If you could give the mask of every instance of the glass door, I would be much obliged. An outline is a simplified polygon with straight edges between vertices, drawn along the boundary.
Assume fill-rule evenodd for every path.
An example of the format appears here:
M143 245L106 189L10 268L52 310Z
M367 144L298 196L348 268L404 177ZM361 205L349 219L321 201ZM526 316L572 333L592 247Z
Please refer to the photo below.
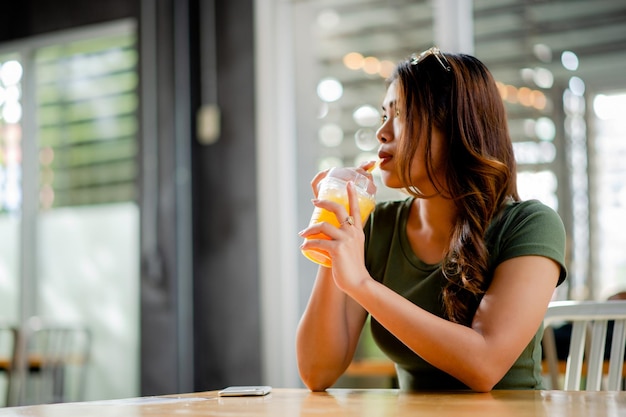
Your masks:
M21 98L23 69L18 53L5 53L0 55L0 237L0 303L0 320L15 322L19 319L19 248L20 222L22 195L22 111Z

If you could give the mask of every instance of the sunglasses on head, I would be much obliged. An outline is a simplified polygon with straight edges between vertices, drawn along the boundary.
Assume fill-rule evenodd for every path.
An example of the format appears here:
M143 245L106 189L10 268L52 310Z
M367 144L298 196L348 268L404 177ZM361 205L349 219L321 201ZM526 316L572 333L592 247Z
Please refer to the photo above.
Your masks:
M430 56L434 56L445 71L449 72L451 69L450 65L447 59L438 47L433 46L418 55L414 54L411 57L410 61L411 65L417 65L425 59Z

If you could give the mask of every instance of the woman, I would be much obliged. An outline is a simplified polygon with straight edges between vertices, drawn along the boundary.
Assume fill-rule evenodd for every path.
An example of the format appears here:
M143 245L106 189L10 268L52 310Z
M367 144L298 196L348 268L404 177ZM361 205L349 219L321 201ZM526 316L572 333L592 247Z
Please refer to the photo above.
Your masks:
M516 185L516 166L503 103L489 70L477 59L467 55L442 54L437 48L432 48L399 64L392 76L383 105L382 124L377 132L382 180L386 186L405 190L411 196L405 200L379 203L365 225L361 225L354 185L347 185L351 205L349 212L332 201L313 200L314 205L334 212L338 219L345 219L338 229L326 223L314 224L299 233L304 237L324 232L331 240L306 239L301 248L327 251L332 259L332 268L320 267L309 301L297 330L297 351L300 376L310 390L323 390L332 385L350 364L367 314L371 315L372 333L377 344L396 364L400 389L469 389L482 392L494 389L541 389L541 323L556 286L565 279L565 231L557 213L537 201L520 202ZM324 175L324 171L313 180L313 190Z

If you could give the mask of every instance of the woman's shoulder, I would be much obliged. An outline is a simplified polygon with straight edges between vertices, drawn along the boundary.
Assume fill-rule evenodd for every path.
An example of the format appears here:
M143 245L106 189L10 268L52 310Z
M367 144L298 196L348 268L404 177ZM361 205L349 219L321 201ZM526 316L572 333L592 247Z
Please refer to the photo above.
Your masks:
M395 223L397 220L408 216L411 204L415 197L406 197L408 198L397 200L390 200L379 202L377 203L370 219L372 221L379 223L388 223L390 222Z
M549 242L554 246L560 247L565 241L565 228L561 218L555 210L538 200L510 201L490 224L487 230L486 237L487 242L504 244L512 242L526 242L527 244L538 245L542 242Z
M410 207L411 202L414 200L414 197L408 197L404 199L387 200L377 203L375 211L382 212L394 212L402 209L406 207Z
M566 235L563 222L557 212L549 206L537 200L522 201L510 202L506 206L492 223L487 231L486 240L492 257L499 262L516 256L531 255L539 255L549 257L563 266L559 283L566 277L565 260Z
M406 221L413 197L409 197L401 200L388 200L377 203L375 208L369 217L365 225L365 229L366 235L376 234L377 236L391 234L396 227L398 226L399 222Z
M532 212L548 210L546 211L554 211L553 209L539 200L533 199L528 200L512 201L507 204L505 208L515 211L528 213Z
M556 226L563 227L562 221L556 210L536 199L530 200L515 201L507 203L498 217L495 219L495 223L515 224L530 222L538 222Z

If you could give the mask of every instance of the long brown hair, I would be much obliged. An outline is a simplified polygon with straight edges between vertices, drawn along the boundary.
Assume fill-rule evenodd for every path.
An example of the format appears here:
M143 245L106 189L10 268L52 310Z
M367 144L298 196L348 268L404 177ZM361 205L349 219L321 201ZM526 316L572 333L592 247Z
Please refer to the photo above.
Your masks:
M426 171L437 192L454 201L457 211L457 220L451 233L450 245L444 257L442 269L446 282L443 289L442 298L447 318L454 322L469 325L479 301L490 282L487 247L484 238L487 227L508 199L519 200L516 183L516 164L508 128L505 108L492 75L482 62L472 56L445 54L450 70L445 69L439 56L429 56L418 63L410 60L399 63L390 80L397 82L400 114L404 119L405 130L397 153L400 176L408 192L417 197L428 198L410 183L410 170L419 141L425 140ZM438 128L443 134L443 149L448 155L443 167L446 174L444 185L435 180L432 157L432 127Z

